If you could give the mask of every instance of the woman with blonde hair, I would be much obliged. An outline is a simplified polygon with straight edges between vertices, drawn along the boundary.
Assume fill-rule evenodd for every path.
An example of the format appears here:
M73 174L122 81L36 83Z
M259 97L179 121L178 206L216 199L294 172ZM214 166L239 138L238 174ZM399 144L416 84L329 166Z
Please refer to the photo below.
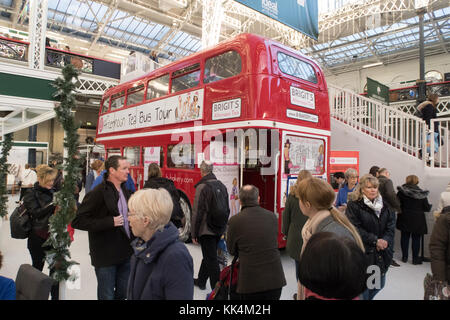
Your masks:
M303 245L303 240L301 236L301 231L308 218L303 214L299 206L299 200L296 194L299 183L305 179L313 177L308 170L301 170L294 185L291 186L285 208L282 214L282 232L287 240L286 247L287 252L294 260L296 268L296 275L298 281L298 269L302 245Z
M131 259L130 273L127 298L131 300L192 300L194 291L193 272L193 260L184 243L179 240L178 230L170 221L173 205L169 192L163 188L157 189L146 189L140 190L133 194L128 202L129 211L128 218L132 232L137 238L132 243L134 254Z
M378 288L368 289L363 295L366 300L372 300L377 293L385 286L386 274L393 258L393 252L395 228L396 217L394 212L385 204L378 190L379 183L378 179L370 174L365 174L361 179L356 189L350 196L350 200L347 205L346 214L348 218L357 229L363 242L369 265L375 265L379 267L381 274L380 285Z
M31 223L32 229L27 241L27 246L32 259L32 266L42 272L45 262L45 251L51 250L50 246L43 247L43 245L49 237L49 219L53 214L55 210L55 206L53 203L53 195L54 191L53 186L58 171L44 164L36 167L37 181L32 188L27 191L23 199L24 205L31 217ZM52 300L58 299L57 286L52 291ZM54 271L50 270L50 274Z
M335 193L331 186L324 180L317 178L308 178L301 181L296 189L296 193L301 211L308 219L302 229L302 233L303 243L301 252L303 252L306 245L312 235L321 232L331 232L341 237L349 238L355 241L359 248L364 251L364 245L359 235L357 230L343 213L333 207L333 202L335 197ZM298 298L305 299L303 287L299 282L299 291Z

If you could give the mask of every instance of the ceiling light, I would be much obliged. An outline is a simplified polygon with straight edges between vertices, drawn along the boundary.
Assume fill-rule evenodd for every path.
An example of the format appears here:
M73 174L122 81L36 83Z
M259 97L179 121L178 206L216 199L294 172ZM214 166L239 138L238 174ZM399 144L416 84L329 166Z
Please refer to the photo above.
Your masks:
M361 68L368 68L377 66L382 65L383 65L383 62L378 62L374 63L361 66L363 67Z

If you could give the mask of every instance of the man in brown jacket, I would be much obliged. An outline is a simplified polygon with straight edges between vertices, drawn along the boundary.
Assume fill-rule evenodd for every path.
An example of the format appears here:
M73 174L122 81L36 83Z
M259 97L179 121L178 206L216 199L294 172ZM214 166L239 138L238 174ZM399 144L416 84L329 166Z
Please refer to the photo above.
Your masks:
M227 245L230 255L239 255L240 267L237 288L237 292L243 300L279 300L281 295L282 287L286 285L285 277L278 248L277 236L278 232L278 222L274 213L259 206L259 189L252 185L244 185L239 192L239 198L242 207L240 213L232 217L228 222Z
M442 211L435 224L431 235L429 247L431 259L431 266L433 277L436 280L450 282L450 212L450 206L442 208Z

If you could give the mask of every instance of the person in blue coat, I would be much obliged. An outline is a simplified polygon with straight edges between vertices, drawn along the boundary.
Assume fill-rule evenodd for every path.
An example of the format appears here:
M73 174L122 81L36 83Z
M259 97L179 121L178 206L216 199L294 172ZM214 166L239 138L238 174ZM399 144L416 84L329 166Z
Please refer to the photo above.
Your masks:
M11 279L1 276L0 277L0 300L15 300L16 298L16 291L15 282ZM1 251L0 252L0 270L2 266L3 257Z
M356 170L352 168L350 168L345 171L344 176L345 174L345 181L344 185L340 188L336 197L336 201L335 206L337 208L341 211L344 212L346 208L347 202L348 194L354 191L358 181L358 174Z
M128 204L129 209L128 218L132 231L136 238L132 243L134 254L132 255L127 297L128 300L192 300L194 291L193 270L193 260L184 243L179 240L178 229L170 222L173 206L172 198L166 189L160 188L158 189L143 189L138 191L129 199Z

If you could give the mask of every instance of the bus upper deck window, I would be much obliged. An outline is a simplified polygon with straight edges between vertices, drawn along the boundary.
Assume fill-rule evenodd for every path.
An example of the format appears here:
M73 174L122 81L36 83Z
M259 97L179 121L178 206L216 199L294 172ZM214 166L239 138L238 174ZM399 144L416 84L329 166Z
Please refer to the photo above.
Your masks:
M282 52L278 52L278 63L279 67L282 72L300 79L308 81L313 83L317 83L317 79L316 74L313 67L308 63L292 56L290 56Z
M144 97L144 90L145 86L144 84L140 84L127 90L127 104L128 106L136 104L142 102Z
M103 102L103 103L101 111L102 114L108 111L109 107L110 99L110 97L106 98Z
M125 92L123 91L121 92L120 92L111 96L111 111L113 111L119 109L123 107L125 102Z
M146 100L150 100L158 98L167 95L168 91L169 83L169 79L170 79L168 74L167 74L151 80L148 83L148 87Z
M241 72L242 66L241 57L238 52L234 51L228 51L217 56L210 58L206 60L205 65L204 83L209 83L217 81L237 75Z
M176 71L172 75L172 93L176 92L195 87L199 85L200 75L200 64L199 63L192 65Z

